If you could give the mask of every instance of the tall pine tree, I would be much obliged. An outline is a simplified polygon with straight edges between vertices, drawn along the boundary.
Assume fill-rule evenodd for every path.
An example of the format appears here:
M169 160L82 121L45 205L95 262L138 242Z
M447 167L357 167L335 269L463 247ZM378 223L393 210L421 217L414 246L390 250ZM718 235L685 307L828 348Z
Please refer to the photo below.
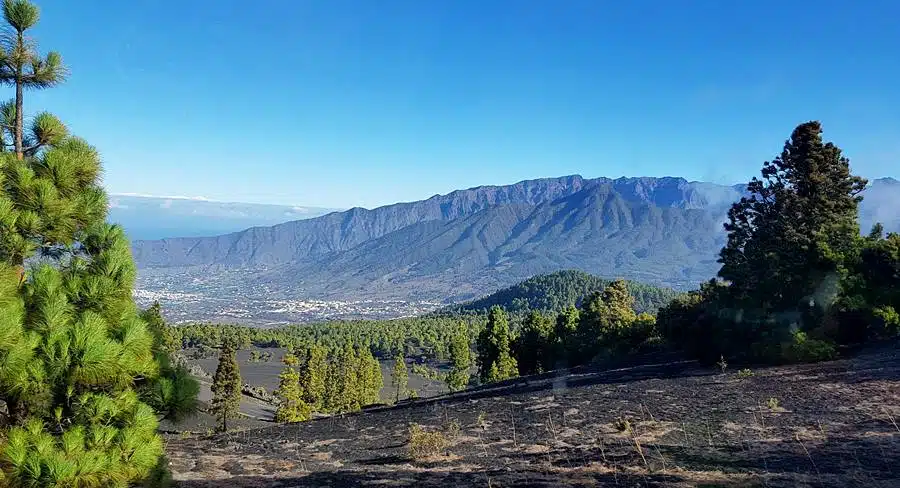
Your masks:
M3 112L12 115L7 126L12 136L12 145L17 158L21 161L26 154L31 154L61 135L64 128L55 117L48 114L41 114L35 118L31 138L27 138L24 128L24 90L48 88L61 83L67 74L59 53L51 52L42 58L36 51L34 41L28 37L27 31L36 25L40 16L39 9L27 0L5 0L3 6L4 19L10 28L10 34L4 38L0 52L0 81L15 86L15 101L5 106ZM4 138L1 146L6 147L8 143Z
M16 87L16 101L0 106L0 274L0 400L8 414L0 417L0 485L13 487L30 486L55 487L114 486L140 483L159 467L163 444L156 431L158 414L138 394L137 387L157 379L162 368L155 350L158 344L133 301L132 292L136 272L128 240L120 227L105 224L107 199L100 182L101 165L98 152L86 142L70 135L64 125L48 113L36 115L26 134L23 95L25 88L43 88L62 80L59 55L38 56L26 32L38 22L38 10L27 0L6 0L3 5L8 32L0 49L0 80Z
M234 344L231 340L225 340L221 346L219 360L211 388L213 397L210 406L210 410L215 416L219 425L219 430L226 433L228 429L228 420L238 416L242 392L242 385L240 372L236 357L236 352Z
M447 376L446 382L450 391L459 391L463 390L468 386L471 374L470 370L472 366L472 357L468 334L465 323L461 323L458 329L451 338L450 351L451 370Z
M821 123L813 121L799 125L785 144L780 156L762 166L761 179L753 178L748 185L748 195L731 207L725 228L728 233L728 242L721 252L719 262L723 264L718 276L730 283L731 294L742 306L752 308L764 315L769 313L801 310L810 304L827 309L837 294L837 284L845 273L844 259L853 251L860 237L856 211L867 181L851 173L849 161L833 143L823 143Z
M552 368L552 343L553 325L550 319L539 311L533 310L525 319L521 332L512 345L512 349L521 373L526 375L543 372Z
M360 368L359 373L361 377L362 391L362 398L361 405L372 405L378 403L381 398L380 394L384 384L383 377L380 364L368 347L362 347L359 353L360 361Z
M507 313L500 307L495 305L490 310L486 328L481 332L478 342L478 351L479 373L481 381L487 383L505 380L519 375L516 360L512 357L510 348L511 342Z
M311 408L303 399L303 394L300 384L300 376L296 368L299 362L296 356L286 353L282 360L285 366L279 376L279 385L274 393L279 400L279 404L275 414L275 420L278 422L300 422L308 420L311 416Z
M158 412L161 419L178 422L198 411L197 399L199 392L199 383L190 373L183 361L177 361L176 357L179 346L171 329L162 317L161 308L157 301L140 314L154 338L153 352L160 367L159 377L144 380L139 389L141 398Z
M563 368L572 366L578 363L577 358L578 354L581 349L581 345L577 334L581 321L581 311L573 306L569 306L557 315L552 336L552 362L555 369Z
M634 297L630 294L625 281L620 279L612 282L601 291L593 293L586 299L581 313L578 329L578 336L581 349L579 363L585 363L596 357L612 353L615 348L620 346L621 341L637 318L634 308Z
M408 390L407 392L409 377L408 370L403 354L398 354L395 358L392 371L392 385L395 389L395 401L398 402L404 397L408 395Z
M299 367L299 380L304 402L308 404L313 411L323 411L326 392L326 384L329 368L327 356L327 350L320 346L313 345L306 348L300 358Z

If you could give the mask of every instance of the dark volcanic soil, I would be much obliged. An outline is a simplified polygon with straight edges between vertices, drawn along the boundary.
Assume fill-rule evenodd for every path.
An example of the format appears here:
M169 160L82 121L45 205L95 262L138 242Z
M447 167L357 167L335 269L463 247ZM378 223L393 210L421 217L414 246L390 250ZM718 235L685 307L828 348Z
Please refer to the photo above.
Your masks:
M249 348L237 351L237 358L243 383L264 387L267 391L272 392L278 387L279 375L284 367L281 360L287 350L283 348L262 348L251 346ZM431 397L447 391L443 382L425 378L413 372L409 371L408 388L416 391L419 396L423 398ZM381 361L383 381L385 385L381 394L382 400L387 401L396 397L396 388L392 387L392 377L393 359ZM218 356L201 359L187 359L188 364L200 366L210 377L215 371L218 364ZM272 354L272 358L267 361L250 362L249 358L253 351ZM428 363L428 367L445 370L447 363ZM414 362L411 358L407 358L408 368L411 369ZM263 416L264 419L271 419L271 416ZM189 358L191 351L187 351Z
M752 377L743 378L730 369L725 375L686 362L604 371L576 370L564 376L545 375L498 386L340 417L203 438L171 438L168 447L172 469L181 487L414 486L418 488L460 486L759 486L900 487L900 353L894 347L835 362L755 370ZM439 455L411 460L408 443L410 422L444 432L449 444ZM453 436L453 423L462 429Z

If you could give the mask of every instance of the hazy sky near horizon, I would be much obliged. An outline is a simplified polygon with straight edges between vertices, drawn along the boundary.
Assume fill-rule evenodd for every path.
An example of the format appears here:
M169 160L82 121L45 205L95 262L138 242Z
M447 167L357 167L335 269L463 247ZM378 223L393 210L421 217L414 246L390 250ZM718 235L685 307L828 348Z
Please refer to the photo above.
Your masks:
M105 184L110 192L197 196L220 200L332 207L376 206L484 184L504 184L532 178L579 174L586 176L676 176L723 183L743 182L758 172L763 161L775 157L794 126L811 118L823 121L825 137L843 148L856 173L871 178L900 175L900 3L893 0L837 1L759 1L457 0L182 1L36 0L43 17L34 32L42 52L60 50L72 76L59 88L26 94L26 111L49 110L61 116L75 132L97 146L105 159Z

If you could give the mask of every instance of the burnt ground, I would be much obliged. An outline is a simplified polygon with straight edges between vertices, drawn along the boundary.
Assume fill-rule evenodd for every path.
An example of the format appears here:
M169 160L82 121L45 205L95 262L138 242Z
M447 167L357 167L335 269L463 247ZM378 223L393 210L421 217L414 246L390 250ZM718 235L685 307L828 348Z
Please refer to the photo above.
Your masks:
M268 427L209 437L169 438L168 451L175 478L185 488L217 487L386 486L444 487L455 486L660 486L753 486L900 487L900 348L889 347L834 362L753 370L753 377L741 377L735 369L722 374L686 361L601 371L586 369L538 376L451 395L293 425ZM409 456L409 424L442 431L449 445L438 454L414 460Z
M256 387L263 387L270 393L278 389L279 375L284 367L280 360L287 350L283 348L262 348L251 345L249 348L237 351L237 358L243 382ZM276 407L260 400L244 395L240 410L244 417L236 423L242 427L258 427L273 421ZM414 362L413 358L407 358L409 376L407 388L413 390L422 398L430 398L448 391L443 382L421 376L411 370ZM198 378L201 385L199 398L204 408L211 398L211 377L218 365L218 356L212 356L204 359L187 359L187 364L199 367L210 376ZM182 431L200 433L215 427L215 421L209 415L199 415L176 425L165 423L163 427L166 431ZM392 384L393 359L380 359L384 386L380 394L382 402L389 403L396 397L396 389ZM250 355L253 351L272 354L272 358L267 361L250 362ZM425 362L431 369L447 371L448 362ZM187 349L188 358L192 351Z

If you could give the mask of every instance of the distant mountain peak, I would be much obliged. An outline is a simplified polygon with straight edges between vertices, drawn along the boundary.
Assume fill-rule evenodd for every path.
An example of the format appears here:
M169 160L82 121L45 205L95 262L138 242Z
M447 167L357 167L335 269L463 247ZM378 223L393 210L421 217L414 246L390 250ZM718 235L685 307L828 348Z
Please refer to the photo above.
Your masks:
M870 181L868 186L872 186L877 184L888 185L893 186L900 185L900 181L892 177L881 177L883 178L878 178Z

